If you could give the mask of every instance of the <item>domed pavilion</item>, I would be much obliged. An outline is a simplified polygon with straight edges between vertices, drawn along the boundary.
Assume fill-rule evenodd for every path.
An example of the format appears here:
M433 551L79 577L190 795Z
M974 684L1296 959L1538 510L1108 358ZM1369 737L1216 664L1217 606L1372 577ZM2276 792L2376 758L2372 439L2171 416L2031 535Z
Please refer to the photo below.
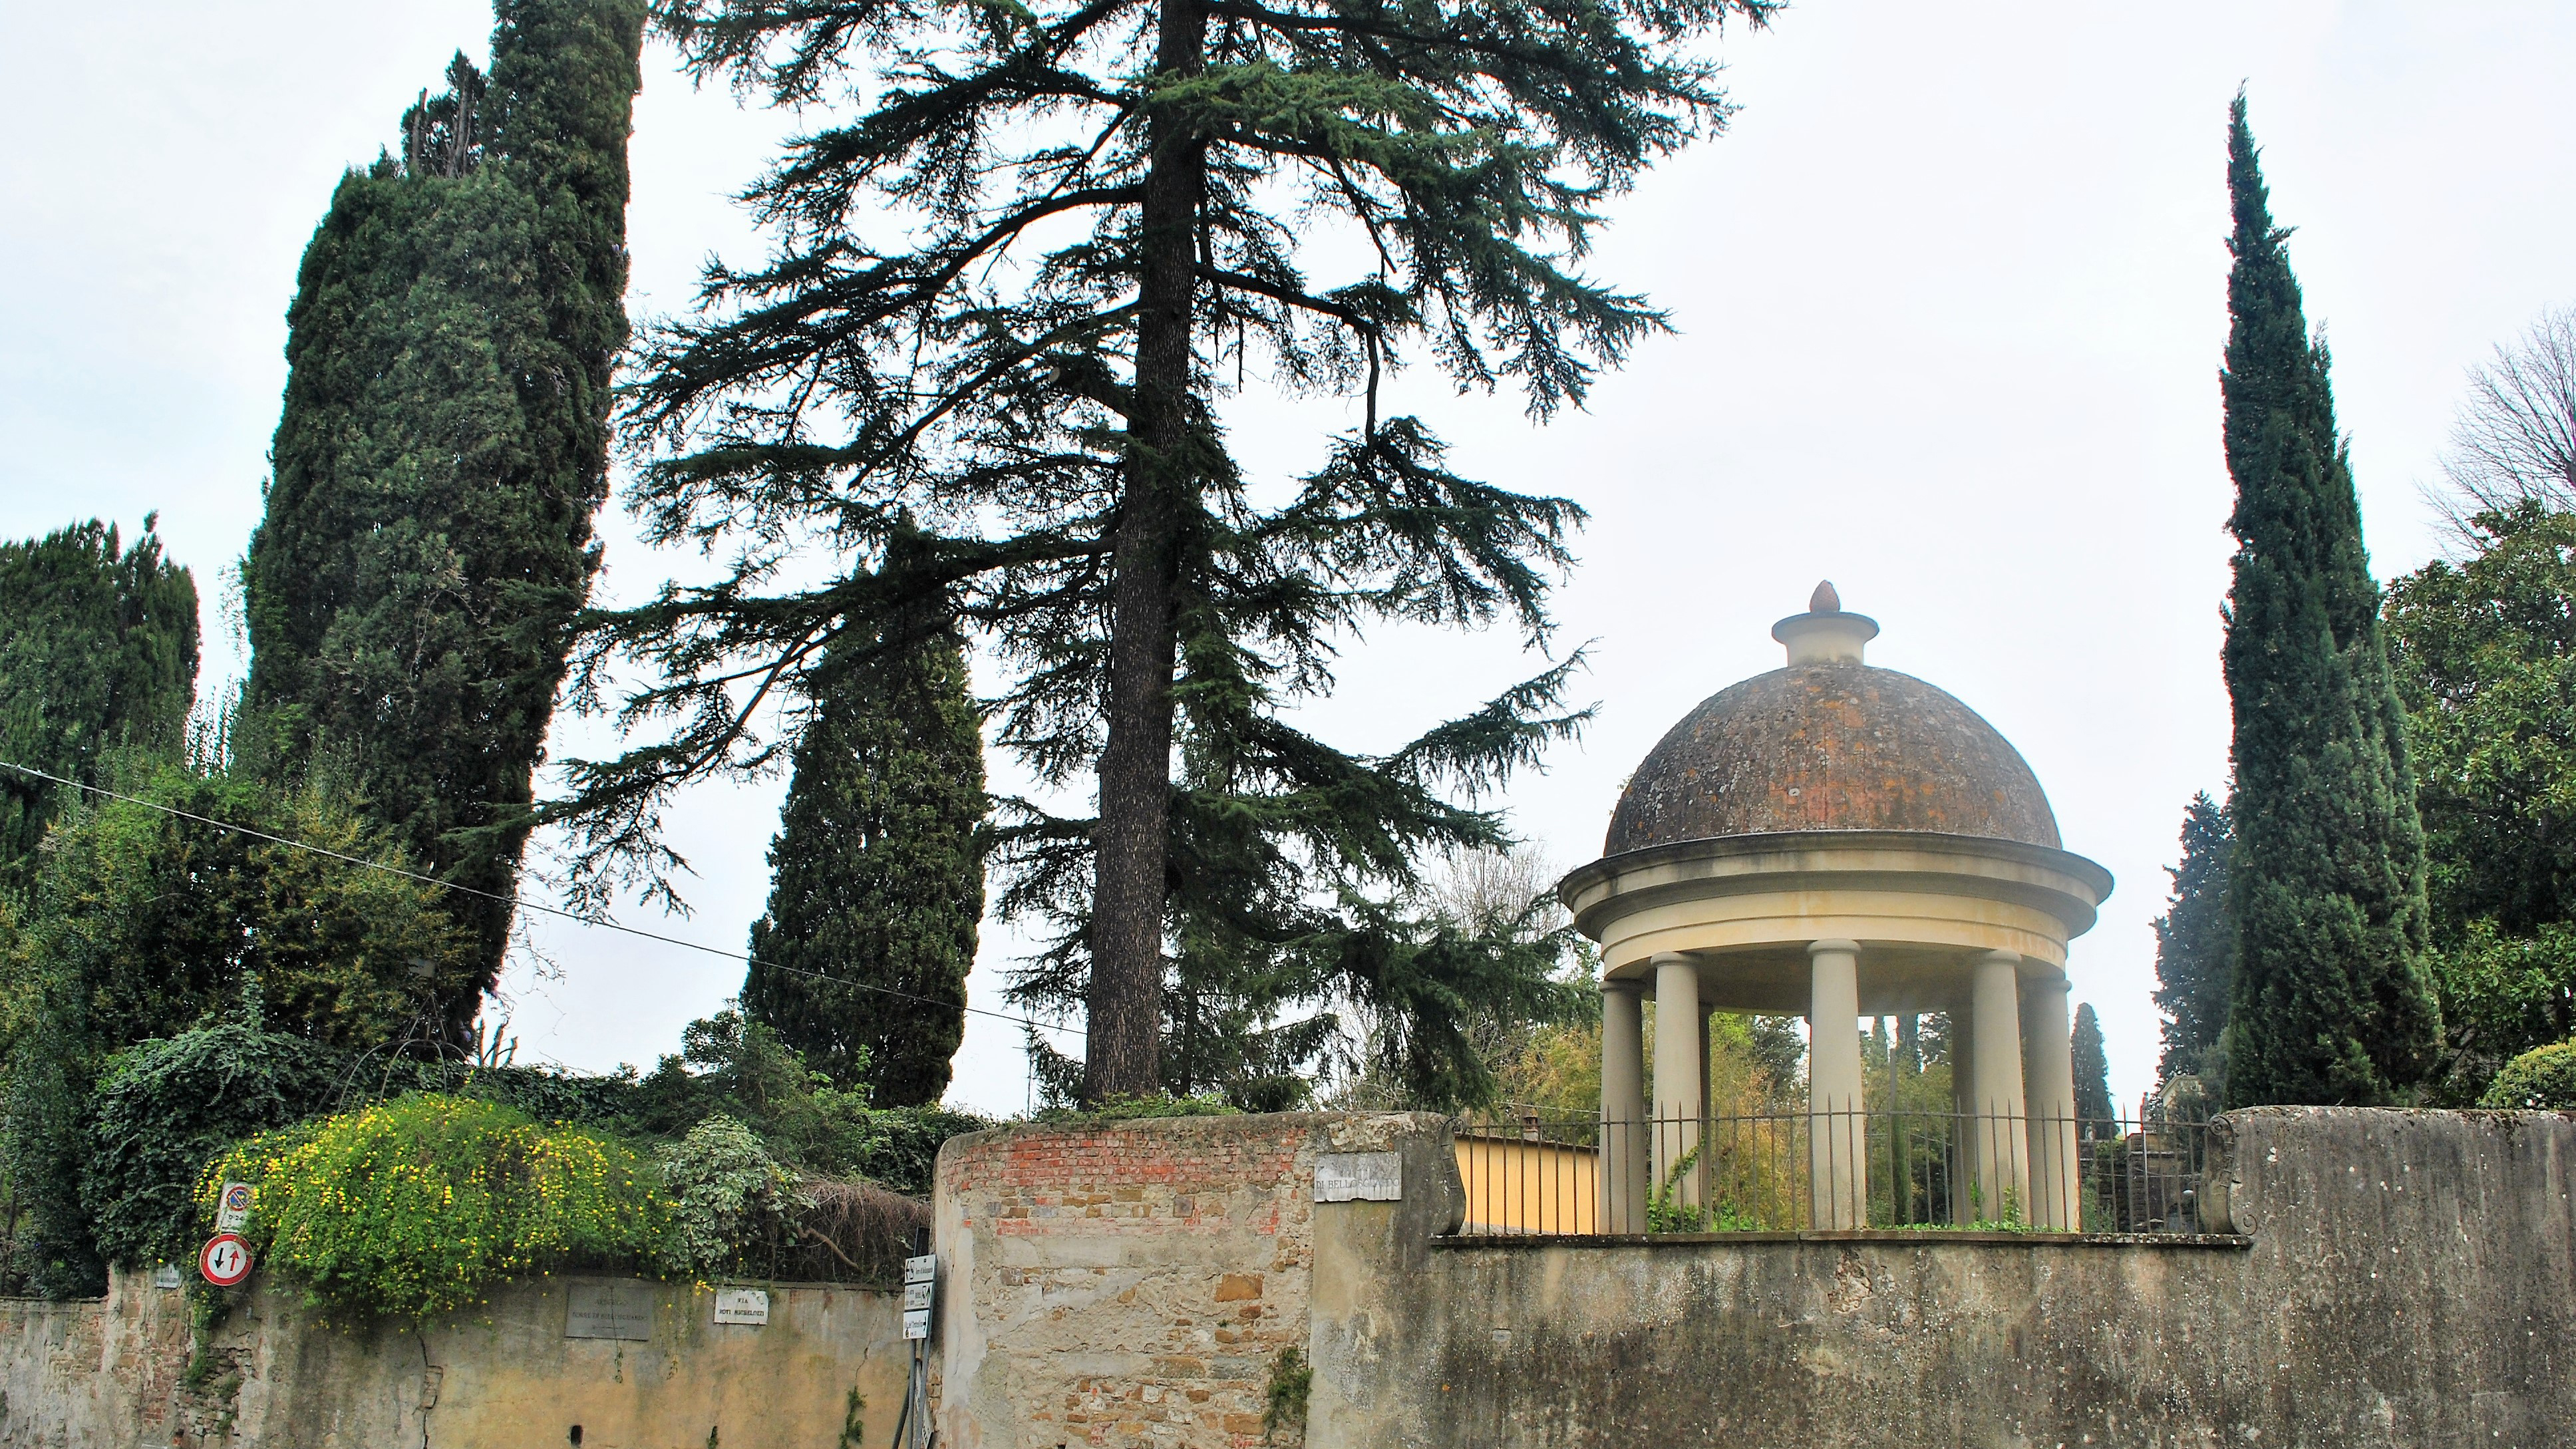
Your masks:
M2065 851L2047 797L2023 757L1983 718L1937 686L1863 661L1877 623L1842 609L1830 582L1818 587L1807 611L1774 625L1788 665L1720 690L1673 727L1636 770L1615 808L1601 859L1568 874L1558 894L1603 956L1601 1231L1644 1232L1650 1183L1666 1183L1685 1202L1701 1191L1684 1166L1705 1128L1709 1014L1716 1011L1805 1015L1810 1025L1808 1147L1811 1224L1819 1229L1867 1226L1868 1164L1860 1018L1949 1012L1956 1114L1954 1188L1972 1184L1984 1218L2017 1204L2032 1227L2078 1229L2080 1182L2068 1018L2067 943L2091 927L2113 881L2099 865ZM1656 1001L1652 1096L1644 1079L1643 1000Z

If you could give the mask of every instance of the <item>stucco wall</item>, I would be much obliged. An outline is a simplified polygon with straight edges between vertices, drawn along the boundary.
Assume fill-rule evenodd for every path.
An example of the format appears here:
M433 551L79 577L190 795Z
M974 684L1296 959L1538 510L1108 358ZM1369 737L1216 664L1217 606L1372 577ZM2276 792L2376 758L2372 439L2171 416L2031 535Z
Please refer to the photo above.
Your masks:
M1996 1445L2566 1446L2576 1443L2576 1116L2265 1109L2227 1118L2233 1227L2253 1237L2244 1248L1903 1241L1888 1235L1761 1242L1444 1246L1406 1273L1384 1271L1404 1246L1347 1218L1318 1233L1311 1321L1316 1379L1309 1445L1375 1449L1528 1446L1943 1444Z
M650 1340L566 1339L566 1290L575 1279L548 1279L505 1287L480 1314L450 1325L352 1330L315 1322L290 1293L258 1287L212 1337L216 1361L194 1388L183 1378L192 1354L185 1293L154 1288L144 1274L118 1275L106 1301L83 1303L0 1302L0 1445L115 1449L222 1443L240 1449L375 1449L379 1446L563 1446L579 1423L584 1449L758 1449L762 1446L829 1449L840 1441L849 1389L862 1391L867 1444L889 1443L905 1376L899 1295L840 1286L773 1287L768 1325L714 1325L709 1291L655 1283Z

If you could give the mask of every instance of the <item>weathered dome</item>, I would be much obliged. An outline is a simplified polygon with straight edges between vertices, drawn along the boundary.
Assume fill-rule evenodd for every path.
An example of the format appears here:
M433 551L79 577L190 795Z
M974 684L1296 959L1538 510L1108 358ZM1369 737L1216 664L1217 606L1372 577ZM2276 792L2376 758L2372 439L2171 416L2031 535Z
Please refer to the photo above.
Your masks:
M2061 838L2042 788L2021 755L1986 721L1948 693L1912 676L1859 663L1855 646L1844 659L1799 663L1742 681L1709 698L1671 730L1640 765L1618 802L1603 850L1609 856L1685 841L1774 832L1846 830L1919 831L1999 839L2058 849ZM1782 622L1831 619L1830 608Z

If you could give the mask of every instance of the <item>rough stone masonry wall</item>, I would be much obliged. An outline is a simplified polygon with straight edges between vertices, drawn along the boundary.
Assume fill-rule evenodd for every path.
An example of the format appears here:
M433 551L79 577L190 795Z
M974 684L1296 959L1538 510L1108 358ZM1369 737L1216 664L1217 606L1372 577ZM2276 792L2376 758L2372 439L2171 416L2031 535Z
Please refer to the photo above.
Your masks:
M1260 1445L1263 1391L1281 1348L1302 1346L1314 1370L1307 1422L1274 1441L1323 1449L1499 1449L1503 1446L2121 1446L2469 1446L2568 1449L2576 1430L2576 1116L2269 1108L2222 1119L2227 1210L2248 1243L2180 1247L2027 1238L1996 1242L1890 1234L1808 1234L1758 1240L1440 1241L1458 1214L1455 1166L1437 1118L1296 1116L1137 1122L1079 1129L1009 1128L953 1143L941 1158L938 1216L947 1449ZM1311 1203L1316 1152L1393 1149L1404 1157L1402 1202Z
M566 1339L566 1277L509 1285L476 1315L455 1324L347 1329L316 1322L290 1291L259 1286L211 1337L212 1359L192 1384L188 1295L154 1287L145 1274L117 1274L107 1300L73 1303L0 1300L0 1445L10 1449L134 1449L223 1445L230 1449L366 1449L567 1445L577 1423L584 1449L829 1449L840 1442L849 1389L865 1395L865 1444L889 1444L908 1357L899 1335L899 1295L834 1285L773 1287L768 1325L713 1325L709 1290L656 1283L650 1340Z
M1264 1428L1269 1389L1286 1350L1306 1350L1315 1219L1380 1204L1317 1206L1311 1200L1316 1152L1383 1150L1402 1140L1434 1153L1442 1139L1438 1118L1293 1115L1162 1119L1076 1126L1004 1128L953 1141L941 1151L934 1213L941 1263L942 1449L1051 1449L1058 1445L1144 1445L1223 1449L1297 1440L1293 1429L1274 1440Z
M2576 1115L2262 1109L2224 1118L2233 1227L2253 1240L2241 1249L1903 1240L1888 1234L1780 1241L1490 1245L1440 1248L1414 1273L1375 1271L1396 1245L1321 1235L1311 1316L1316 1377L1308 1444L1386 1449L1677 1445L2270 1446L2576 1446Z

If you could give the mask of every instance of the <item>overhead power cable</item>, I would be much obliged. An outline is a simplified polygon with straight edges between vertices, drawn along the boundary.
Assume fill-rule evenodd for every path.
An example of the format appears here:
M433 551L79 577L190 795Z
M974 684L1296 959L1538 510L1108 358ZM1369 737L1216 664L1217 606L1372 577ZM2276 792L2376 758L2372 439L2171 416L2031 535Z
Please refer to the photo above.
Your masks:
M742 963L941 1008L954 1007L966 1013L1009 1022L1033 1030L1077 1032L1080 1028L948 1002L879 984L754 958L749 953L734 951L523 898L491 892L367 858L345 853L67 778L10 761L0 759L0 768L58 785L308 853L440 888L575 922Z

